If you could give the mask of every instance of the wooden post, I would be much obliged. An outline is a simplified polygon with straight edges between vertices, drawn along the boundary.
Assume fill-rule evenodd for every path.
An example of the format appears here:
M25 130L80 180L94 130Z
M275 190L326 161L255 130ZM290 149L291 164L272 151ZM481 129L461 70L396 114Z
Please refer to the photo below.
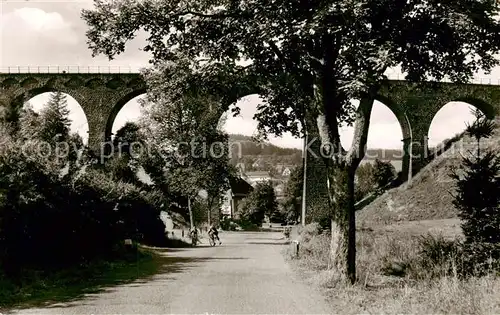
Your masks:
M303 160L303 182L302 203L301 224L301 225L305 227L306 204L307 180L307 143L308 139L307 132L306 130L304 139Z
M296 258L299 258L299 244L300 244L298 240L295 240L291 243L293 243L293 250Z
M413 142L412 144L413 138L410 139L410 144L408 148L409 152L409 157L408 174L408 178L407 182L409 186L410 185L412 180L413 171L412 169L413 159L412 154L413 156L412 148Z

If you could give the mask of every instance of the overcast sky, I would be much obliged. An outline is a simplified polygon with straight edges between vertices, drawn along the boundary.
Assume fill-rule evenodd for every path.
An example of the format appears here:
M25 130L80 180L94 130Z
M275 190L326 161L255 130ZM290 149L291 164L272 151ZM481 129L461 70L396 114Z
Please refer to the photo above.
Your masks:
M86 25L80 18L80 9L93 7L91 1L56 0L52 1L16 0L0 0L0 63L1 71L10 66L46 66L50 65L71 66L122 66L138 68L147 65L148 55L140 50L144 42L141 36L129 44L124 54L110 62L103 56L92 58L86 44ZM369 148L402 148L402 132L397 120L390 110L381 103L376 102L373 109L368 141ZM429 135L429 144L433 145L462 131L465 126L464 122L472 119L468 105L464 103L449 103L435 116ZM258 103L258 96L251 96L240 101L242 108L241 117L229 117L226 124L226 130L231 133L251 135L255 132L257 123L252 119ZM136 120L140 113L140 108L135 100L131 100L120 112L113 125L113 133L127 122ZM70 97L69 104L73 122L72 129L78 132L86 139L88 128L83 112L77 103ZM302 141L287 135L279 139L271 138L271 142L280 146L302 148ZM352 128L345 128L342 132L342 139L345 147L349 148L352 137ZM36 108L40 108L47 101L47 95L41 95L29 100ZM500 78L500 69L495 69L491 75L482 77Z

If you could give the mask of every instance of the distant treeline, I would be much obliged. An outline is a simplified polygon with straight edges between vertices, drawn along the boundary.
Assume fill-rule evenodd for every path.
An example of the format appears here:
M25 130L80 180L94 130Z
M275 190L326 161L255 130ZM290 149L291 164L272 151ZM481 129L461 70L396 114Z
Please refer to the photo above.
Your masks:
M242 135L238 135L230 134L229 139L230 146L233 156L239 152L237 151L241 148L242 155L271 155L284 156L297 154L300 155L302 154L302 150L294 148L285 148L279 147L268 142L257 142L252 139L252 137ZM237 145L234 143L238 143Z
M268 171L275 174L283 172L279 165L286 166L291 168L302 165L302 150L291 148L285 148L279 147L268 142L257 142L252 139L252 137L236 134L229 134L229 144L231 152L231 164L235 165L239 164L244 166L244 171Z

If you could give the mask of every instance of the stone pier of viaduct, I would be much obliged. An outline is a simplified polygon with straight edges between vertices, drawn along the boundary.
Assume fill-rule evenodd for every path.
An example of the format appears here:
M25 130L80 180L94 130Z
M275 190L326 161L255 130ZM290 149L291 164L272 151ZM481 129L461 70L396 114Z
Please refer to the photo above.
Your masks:
M110 140L113 122L120 109L130 100L146 92L146 85L139 73L0 73L0 105L3 109L4 118L15 119L18 112L25 102L40 93L59 91L72 96L80 105L85 113L89 128L88 147L99 153L102 143ZM404 177L419 170L423 162L427 136L433 118L442 107L451 101L462 101L478 108L489 118L495 117L500 111L500 85L470 84L432 83L417 85L395 80L387 83L376 99L386 105L397 117L403 134L402 145L404 152L402 172ZM324 178L324 163L309 153L307 160L307 207L323 202L326 194L326 183L319 179ZM309 139L317 138L317 133L313 128L309 133ZM319 141L310 148L319 153ZM410 159L410 146L413 157Z

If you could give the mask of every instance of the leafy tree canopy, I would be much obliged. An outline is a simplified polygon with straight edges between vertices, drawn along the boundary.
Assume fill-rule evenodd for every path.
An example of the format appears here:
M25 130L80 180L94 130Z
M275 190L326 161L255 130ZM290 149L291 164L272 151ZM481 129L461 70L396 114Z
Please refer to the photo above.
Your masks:
M266 215L270 217L276 212L278 208L278 204L276 198L275 192L272 186L272 182L258 182L254 190L244 199L241 209L240 213L241 219L247 220L253 224L260 225L264 219Z
M285 187L285 197L283 202L283 206L286 214L285 217L288 222L297 220L301 213L301 204L303 189L303 177L304 173L303 170L303 166L296 166L291 172Z
M394 178L396 174L395 168L394 167L391 163L390 161L382 161L378 159L376 159L374 163L373 174L374 179L379 189L380 188L381 189L391 182Z
M137 149L130 146L134 144L138 144L142 146L144 143L145 137L141 134L139 125L133 122L127 122L124 126L117 131L113 140L113 145L115 152L122 154L126 154L130 156L132 150Z
M178 62L159 65L152 71L147 71L145 75L148 86L148 92L142 103L146 109L144 118L141 123L146 139L147 147L151 149L145 162L145 169L151 174L154 181L161 186L164 191L182 196L190 200L194 199L202 189L207 191L210 200L208 207L217 202L228 187L228 177L232 170L229 164L229 158L228 135L219 130L220 108L218 100L212 97L212 93L204 89L193 75L190 61L183 59Z
M376 184L374 175L375 171L374 165L369 162L367 163L361 164L358 168L356 172L357 182L355 196L356 194L356 202L362 199L370 193L374 191Z
M299 132L298 122L304 118L302 109L311 105L342 121L352 122L354 109L349 99L359 98L386 78L384 74L388 68L400 66L408 80L420 81L430 78L439 80L448 77L455 81L467 81L480 68L488 70L499 63L493 56L500 48L500 26L495 17L498 12L496 1L401 1L397 0L301 1L197 1L147 0L138 2L130 0L109 1L95 0L93 10L83 10L82 15L90 28L87 33L89 46L95 55L102 53L111 58L123 52L128 41L134 38L139 30L144 29L149 35L144 50L152 53L151 63L155 64L178 59L180 54L190 60L198 60L204 64L204 75L210 74L211 84L217 92L234 92L227 97L232 100L247 88L241 86L250 83L243 78L258 78L258 84L254 81L253 93L258 92L267 104L260 106L257 115L261 127L279 135L284 131ZM337 138L337 121L333 119L330 127L333 138ZM248 64L243 67L242 60Z
M67 99L66 95L60 92L56 92L51 94L50 98L48 102L41 111L40 116L42 126L40 136L42 140L52 143L59 141L64 141L69 139L71 121L68 116L70 112L67 106Z
M49 100L39 113L35 112L32 105L28 103L24 107L20 112L19 119L19 129L17 134L20 138L20 140L27 141L26 145L32 146L32 149L39 148L34 154L38 157L44 159L46 164L60 170L68 166L69 168L66 175L76 170L81 151L84 147L82 138L76 133L70 133L71 120L69 118L69 110L67 107L67 99L66 95L60 92L51 93Z

